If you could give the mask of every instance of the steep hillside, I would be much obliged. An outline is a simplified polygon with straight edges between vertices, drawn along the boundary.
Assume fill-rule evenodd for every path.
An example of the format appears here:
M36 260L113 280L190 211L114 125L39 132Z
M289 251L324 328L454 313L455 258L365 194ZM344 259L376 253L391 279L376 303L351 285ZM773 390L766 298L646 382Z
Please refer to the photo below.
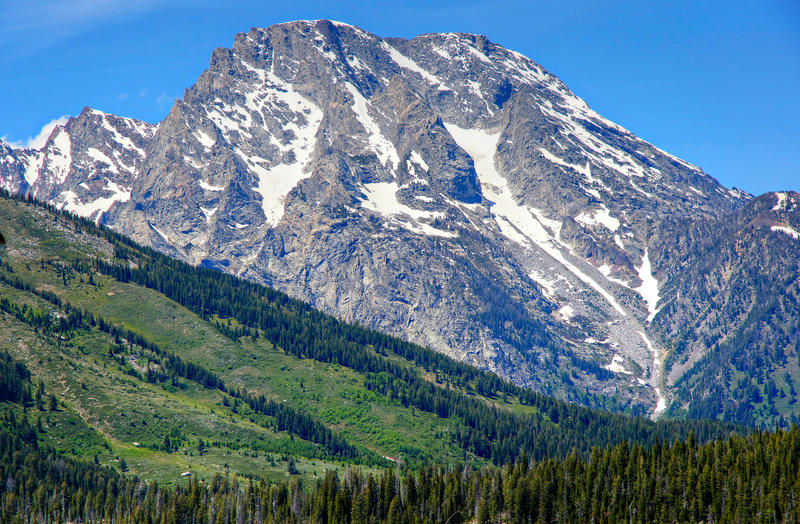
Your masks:
M670 412L697 417L722 418L748 424L758 424L770 427L797 422L800 411L795 385L800 378L799 346L800 336L800 195L794 192L763 194L738 212L713 221L663 223L654 237L651 248L659 261L655 269L665 282L659 304L662 313L655 319L655 330L668 345L665 374L676 398Z
M431 461L442 463L465 459L476 464L511 461L522 451L534 457L559 456L574 450L586 453L594 446L629 440L646 444L685 436L692 427L702 439L728 433L730 427L716 423L667 421L657 423L580 408L532 392L427 349L353 325L340 322L278 292L216 271L187 265L152 250L139 247L115 233L33 203L0 197L0 225L8 241L0 268L0 346L25 363L48 394L55 394L67 409L96 431L133 472L172 479L189 468L203 476L229 468L246 475L285 476L289 457L304 474L349 464L379 466L392 459L414 466Z
M176 485L153 482L149 479L122 474L95 461L77 460L41 442L56 426L49 423L49 417L62 410L52 395L47 428L43 424L42 390L35 394L28 367L0 350L0 478L6 479L0 492L0 520L5 523L48 522L184 523L209 522L296 523L300 522L373 523L423 522L445 524L464 522L489 523L555 521L624 521L636 516L643 521L715 521L726 522L767 520L792 522L798 519L794 494L800 487L797 465L800 455L800 430L779 431L698 444L692 433L685 442L643 448L625 443L593 451L589 459L573 453L563 459L533 461L524 455L503 467L485 467L426 465L415 472L392 467L379 475L352 468L343 476L329 470L314 483L302 483L296 479L273 482L247 480L235 475L216 475L207 482L190 475ZM36 407L38 416L24 410Z

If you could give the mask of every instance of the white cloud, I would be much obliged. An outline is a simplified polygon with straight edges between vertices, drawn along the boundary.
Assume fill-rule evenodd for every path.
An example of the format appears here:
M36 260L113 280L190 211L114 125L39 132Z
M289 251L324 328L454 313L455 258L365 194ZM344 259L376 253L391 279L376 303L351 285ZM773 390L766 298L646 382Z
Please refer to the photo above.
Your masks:
M29 148L38 149L42 148L53 130L57 126L64 125L69 119L71 115L63 115L45 124L37 135L28 138L21 141L8 141L7 144L15 148Z

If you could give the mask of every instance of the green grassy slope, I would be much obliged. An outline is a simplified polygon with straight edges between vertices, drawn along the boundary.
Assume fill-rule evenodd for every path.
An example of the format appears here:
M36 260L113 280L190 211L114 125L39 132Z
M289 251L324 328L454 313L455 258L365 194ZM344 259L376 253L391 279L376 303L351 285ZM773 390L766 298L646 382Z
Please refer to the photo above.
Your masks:
M28 365L34 380L60 399L59 412L34 410L46 426L48 443L73 455L97 455L100 462L120 467L123 461L130 470L147 478L173 482L188 470L201 478L225 471L273 479L286 477L290 468L308 477L355 463L369 469L388 465L387 456L408 464L505 461L523 451L535 456L562 455L573 448L587 452L593 446L628 440L646 444L686 436L691 426L702 439L727 434L729 425L672 421L656 423L579 408L522 390L498 378L419 347L354 326L345 325L275 291L210 270L191 267L135 245L124 238L43 206L0 195L0 229L7 241L0 266L0 347ZM177 372L171 358L195 370ZM213 376L220 384L210 385L203 377ZM261 406L272 400L272 412Z
M51 393L33 383L29 369L6 352L0 350L0 478L5 479L0 490L0 522L14 524L37 522L86 522L149 523L244 522L287 523L307 522L414 523L597 521L686 522L797 522L796 493L800 488L797 466L800 455L800 431L795 424L790 430L731 437L699 446L691 434L686 442L647 448L623 444L594 450L588 458L571 452L566 458L531 461L524 455L503 467L454 468L431 465L403 473L394 467L372 475L351 467L344 475L329 470L318 481L303 483L296 480L245 482L236 475L216 475L206 482L191 476L177 485L166 486L131 475L122 475L97 455L94 460L77 459L52 447L62 424L77 426ZM91 428L75 428L72 434L91 436Z

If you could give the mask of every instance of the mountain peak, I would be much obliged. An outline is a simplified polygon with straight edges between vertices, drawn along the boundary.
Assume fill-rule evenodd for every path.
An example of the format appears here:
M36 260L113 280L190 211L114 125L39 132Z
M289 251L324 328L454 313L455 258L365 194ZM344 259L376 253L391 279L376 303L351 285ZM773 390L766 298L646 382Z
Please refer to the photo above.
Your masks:
M651 326L658 318L661 277L649 246L653 226L667 219L710 220L741 208L748 197L725 188L698 168L652 146L598 114L536 62L478 35L463 33L427 34L410 39L382 38L349 24L325 20L289 22L238 34L232 47L215 49L208 67L158 127L87 108L52 139L53 147L19 162L0 163L3 184L99 221L171 255L278 287L346 320L378 328L498 372L524 385L578 399L586 389L599 394L617 390L634 411L662 409L666 402L661 375L662 350Z

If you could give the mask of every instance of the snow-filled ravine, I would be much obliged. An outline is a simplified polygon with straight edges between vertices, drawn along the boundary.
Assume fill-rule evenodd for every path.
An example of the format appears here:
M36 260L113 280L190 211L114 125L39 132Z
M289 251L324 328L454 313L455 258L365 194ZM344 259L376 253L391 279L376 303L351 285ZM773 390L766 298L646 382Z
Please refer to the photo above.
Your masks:
M626 340L629 347L638 347L640 358L647 358L648 376L632 380L649 385L656 396L656 403L651 413L651 418L656 419L667 407L667 398L661 390L661 372L662 362L659 350L636 319L604 285L568 258L569 248L558 238L562 223L549 218L540 210L517 202L507 181L498 171L494 160L501 132L492 132L482 129L465 129L451 123L445 123L446 128L458 146L472 158L482 192L490 204L491 215L503 235L509 240L526 247L537 248L544 252L572 277L586 285L605 300L618 318L610 323L616 340ZM659 296L658 282L653 275L647 250L638 271L643 285L633 290L641 295L647 305L649 322L656 315ZM529 272L532 280L543 286L545 293L553 296L553 283L566 278L555 273L556 267L550 266L552 274L546 275L534 268ZM584 219L602 222L613 232L619 226L618 221L609 215L607 210L603 209ZM558 311L567 322L572 318L579 304L566 304ZM616 373L628 374L622 364L624 358L617 354L608 368Z

